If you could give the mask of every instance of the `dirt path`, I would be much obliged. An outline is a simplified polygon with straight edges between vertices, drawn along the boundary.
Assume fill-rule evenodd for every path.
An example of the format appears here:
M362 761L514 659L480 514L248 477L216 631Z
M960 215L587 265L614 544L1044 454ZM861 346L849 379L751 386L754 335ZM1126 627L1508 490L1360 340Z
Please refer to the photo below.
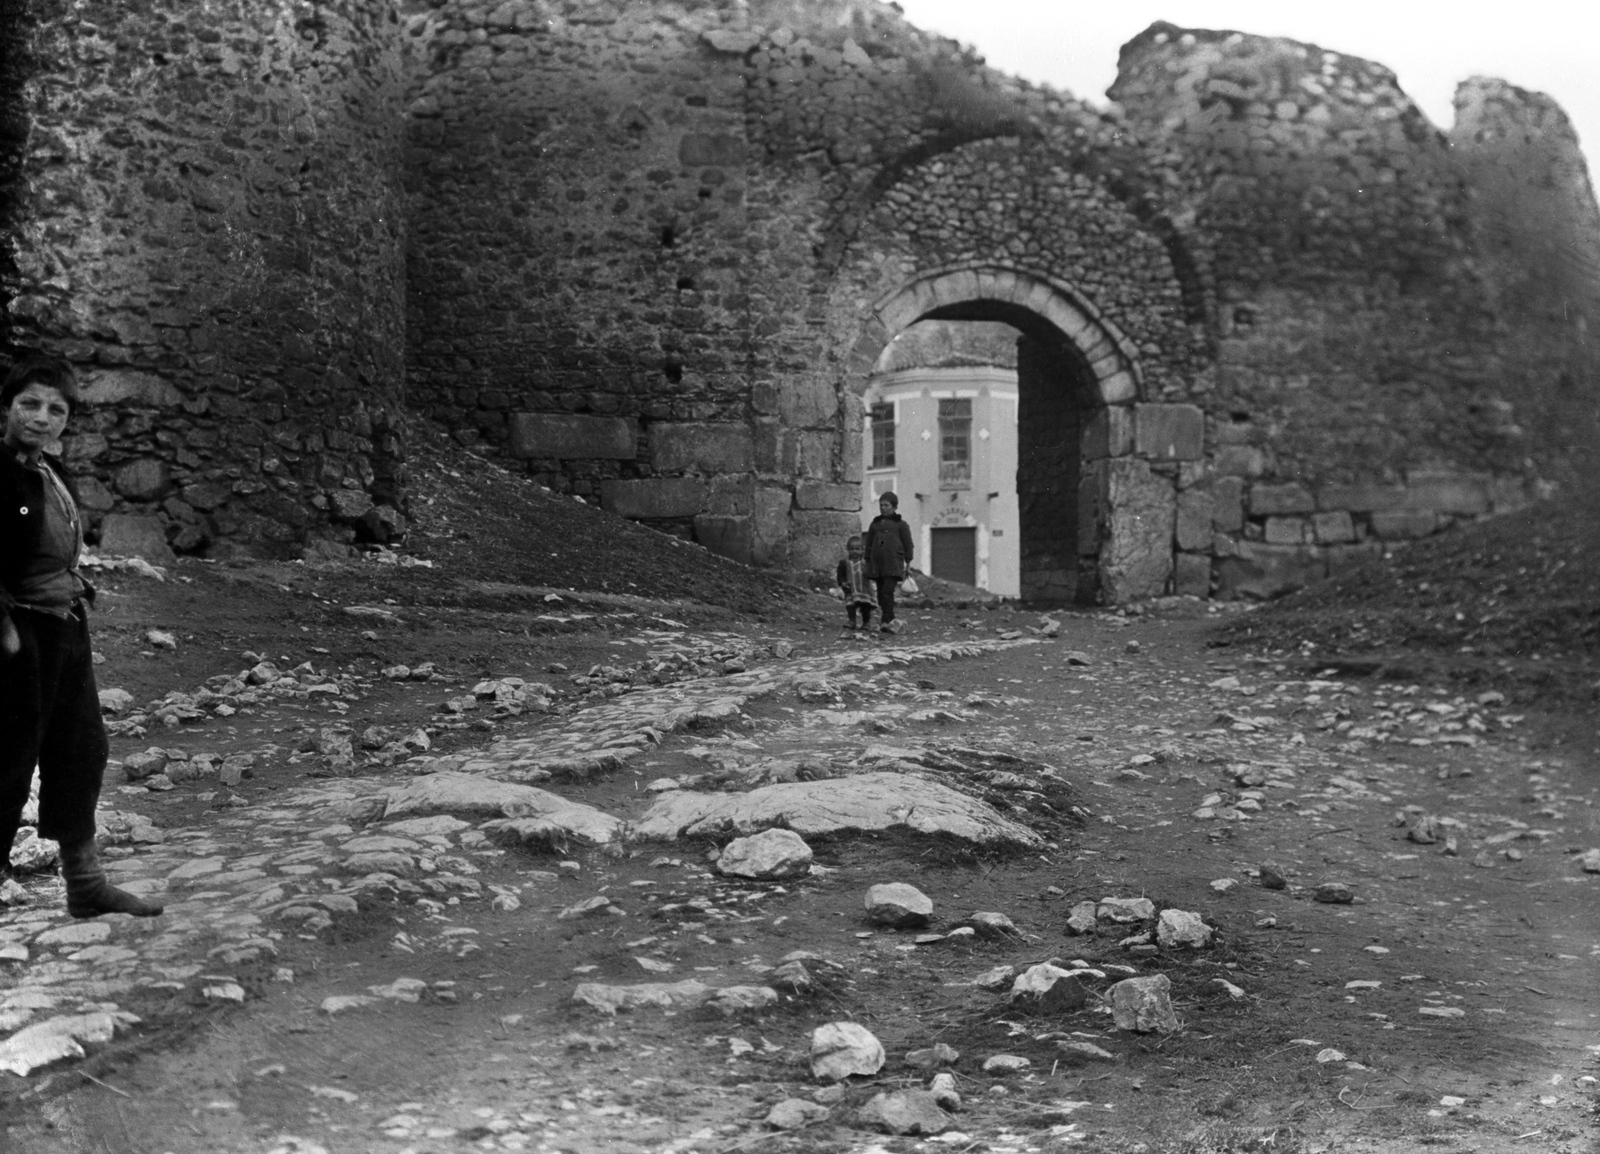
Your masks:
M253 620L236 634L206 615L176 656L138 657L147 625L170 626L172 608L132 584L103 632L108 686L138 679L139 700L239 669L242 649L316 667L282 692L175 730L189 750L257 754L252 776L230 789L202 776L155 794L131 785L107 801L153 818L164 836L118 849L118 875L172 903L163 919L69 924L50 879L30 883L30 903L0 915L0 945L25 959L0 963L0 1006L8 1034L62 1013L137 1015L86 1057L3 1077L5 1149L22 1152L413 1151L1054 1150L1594 1150L1600 913L1575 851L1600 846L1595 724L1437 685L1363 681L1210 649L1211 619L1185 602L1139 617L1068 615L1054 640L1030 632L1037 616L947 608L910 614L908 632L880 643L839 640L820 599L787 619L753 623L635 601L549 604L521 590L479 591L469 613L444 598L358 620L339 613L352 591L261 579ZM720 837L537 853L488 841L478 815L372 825L371 798L428 770L520 778L630 822L647 812L659 779L738 790L803 763L840 775L880 768L909 751L925 759L899 770L949 780L1046 839L1038 849L999 851L898 831L814 839L818 870L803 879L761 884L720 877L706 858ZM1119 1032L1096 996L1081 1010L1031 1018L972 982L987 970L1055 958L1100 969L1095 994L1127 972L1168 976L1183 1029L1170 1035ZM747 1015L652 1007L611 1017L571 1001L579 982L759 985L794 951L810 952L818 988ZM848 1088L826 1117L793 1134L762 1126L772 1104L817 1090L808 1068L811 1030L844 1018L867 1025L890 1055L880 1075ZM927 1083L901 1056L938 1041L954 1047L964 1108L939 1138L893 1137L853 1127L855 1109L880 1090ZM1122 895L1199 913L1218 935L1203 951L1125 945L1128 930L1074 937L1065 926L1074 905ZM1024 936L993 940L886 930L863 920L865 888L908 881L932 898L940 935L977 909L1006 913ZM369 752L394 763L341 769L324 732L343 720L355 738L376 722L393 738L430 728L432 748ZM462 705L486 675L549 688L550 713ZM1092 1040L1116 1060L1072 1065L1057 1043ZM439 681L390 681L382 669L435 660ZM116 757L172 739L149 727L117 741ZM1002 1052L1031 1060L1022 1073L984 1075L983 1060ZM601 894L619 912L561 920L560 913ZM1014 757L1011 777L981 769L965 749ZM1350 885L1352 904L1312 901L1324 881ZM1415 836L1393 821L1405 806L1420 807ZM1263 888L1260 865L1280 869L1288 888Z

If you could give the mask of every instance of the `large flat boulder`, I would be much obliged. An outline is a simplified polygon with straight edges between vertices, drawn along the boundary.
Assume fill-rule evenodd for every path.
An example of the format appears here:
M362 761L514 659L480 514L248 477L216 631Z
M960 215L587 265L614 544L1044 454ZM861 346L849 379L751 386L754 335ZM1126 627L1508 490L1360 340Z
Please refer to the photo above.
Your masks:
M419 777L386 793L383 817L387 820L441 814L508 819L496 825L497 840L556 841L563 837L593 844L606 844L618 838L622 821L599 810L536 787L494 780L476 775L444 772Z
M841 779L773 784L744 793L711 794L682 790L663 795L628 831L632 838L661 840L731 833L746 835L768 828L786 828L805 836L902 828L928 834L948 834L976 844L1038 846L1044 840L1031 830L1005 818L988 804L923 777L878 771Z

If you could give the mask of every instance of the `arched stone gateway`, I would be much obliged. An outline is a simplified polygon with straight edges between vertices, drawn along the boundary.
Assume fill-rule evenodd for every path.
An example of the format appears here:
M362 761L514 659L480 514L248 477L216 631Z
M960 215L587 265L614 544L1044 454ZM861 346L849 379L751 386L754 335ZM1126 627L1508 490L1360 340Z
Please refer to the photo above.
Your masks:
M853 383L863 384L879 353L898 334L920 320L1003 321L1019 331L1017 484L1021 534L1022 597L1036 603L1118 601L1165 592L1172 578L1176 491L1172 479L1150 465L1201 459L1205 418L1196 406L1146 403L1138 354L1130 341L1072 286L1036 272L992 263L932 269L901 285L872 304L852 364Z

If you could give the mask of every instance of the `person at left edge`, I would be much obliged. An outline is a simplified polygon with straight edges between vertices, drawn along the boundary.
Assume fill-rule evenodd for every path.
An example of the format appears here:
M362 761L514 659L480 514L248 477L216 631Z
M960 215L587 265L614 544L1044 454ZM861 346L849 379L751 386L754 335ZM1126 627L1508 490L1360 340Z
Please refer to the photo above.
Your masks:
M119 912L143 918L159 915L164 908L110 885L97 858L95 812L107 761L108 741L101 718L86 616L95 591L76 571L83 540L77 502L64 469L44 450L58 442L79 400L73 369L61 360L35 355L18 362L0 387L3 442L0 446L0 736L0 867L9 872L11 850L36 765L40 776L38 836L59 841L68 913L78 919Z

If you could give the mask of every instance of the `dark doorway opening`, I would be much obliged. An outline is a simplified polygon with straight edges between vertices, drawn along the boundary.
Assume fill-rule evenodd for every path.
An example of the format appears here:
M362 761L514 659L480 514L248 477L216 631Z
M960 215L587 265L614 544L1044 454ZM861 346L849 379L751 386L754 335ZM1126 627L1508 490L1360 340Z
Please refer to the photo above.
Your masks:
M970 585L977 583L977 529L973 527L935 528L931 530L931 561L932 575L940 579Z
M1091 371L1077 347L1058 329L1038 315L1013 303L979 300L939 308L926 314L926 320L1002 321L1019 331L1017 350L1018 426L1016 491L1019 511L1021 600L1042 605L1096 602L1099 592L1097 563L1098 533L1092 521L1097 502L1082 461L1083 430L1097 399Z

